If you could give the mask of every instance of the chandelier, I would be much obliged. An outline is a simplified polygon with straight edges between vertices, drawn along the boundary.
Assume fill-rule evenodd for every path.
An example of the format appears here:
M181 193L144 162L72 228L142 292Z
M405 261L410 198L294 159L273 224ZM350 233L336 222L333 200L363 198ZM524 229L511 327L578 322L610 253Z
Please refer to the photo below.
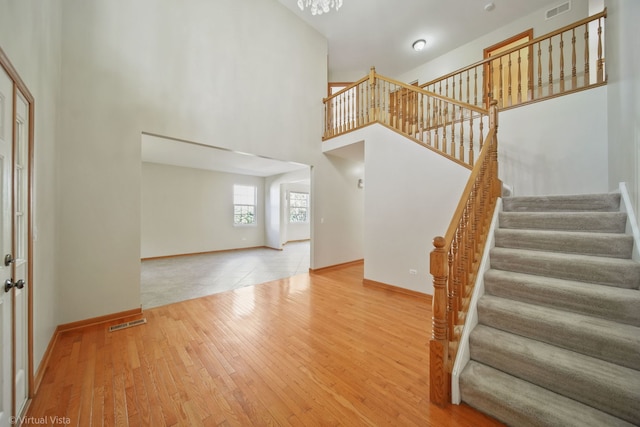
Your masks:
M328 13L330 10L330 8L334 8L336 11L342 6L343 0L298 0L297 3L301 11L306 7L310 7L312 15L320 15L324 13Z

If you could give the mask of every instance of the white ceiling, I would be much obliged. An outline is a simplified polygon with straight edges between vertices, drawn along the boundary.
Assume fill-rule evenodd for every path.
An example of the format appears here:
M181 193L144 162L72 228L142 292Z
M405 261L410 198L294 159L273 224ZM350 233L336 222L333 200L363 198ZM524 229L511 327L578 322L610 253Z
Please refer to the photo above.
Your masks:
M286 162L244 153L237 152L188 141L148 134L142 134L141 158L143 162L155 163L240 174L264 177L282 174L308 168L307 165L291 162Z
M492 0L343 0L343 6L337 11L333 10L325 14L312 16L308 8L301 12L297 5L297 0L277 0L314 28L328 39L329 63L329 75L333 81L340 81L351 75L351 81L367 74L371 66L375 66L378 73L392 77L410 70L512 21L548 6L559 4L565 0L493 0L495 8L488 13L483 9ZM416 52L410 47L416 39L427 39L428 45L422 52Z

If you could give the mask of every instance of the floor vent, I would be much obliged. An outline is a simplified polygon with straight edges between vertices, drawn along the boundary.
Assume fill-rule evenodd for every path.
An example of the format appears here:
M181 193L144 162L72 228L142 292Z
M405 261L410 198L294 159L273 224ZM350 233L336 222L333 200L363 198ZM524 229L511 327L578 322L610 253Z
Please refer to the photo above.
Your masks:
M120 324L111 326L109 327L109 331L111 332L143 324L147 323L146 322L146 318L142 318L142 319L135 320Z
M553 8L546 11L545 13L545 17L547 20L555 17L563 13L567 12L571 9L571 5L570 1L559 5L559 6Z

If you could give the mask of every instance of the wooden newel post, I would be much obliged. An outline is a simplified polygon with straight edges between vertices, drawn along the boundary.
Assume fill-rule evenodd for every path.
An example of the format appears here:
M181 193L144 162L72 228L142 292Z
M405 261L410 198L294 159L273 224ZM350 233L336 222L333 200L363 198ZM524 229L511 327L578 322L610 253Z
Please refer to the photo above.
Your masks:
M435 237L433 241L434 249L430 255L430 271L433 277L434 293L432 303L432 337L430 341L430 401L438 405L443 406L450 404L450 373L448 367L447 288L448 270L446 240L442 237Z

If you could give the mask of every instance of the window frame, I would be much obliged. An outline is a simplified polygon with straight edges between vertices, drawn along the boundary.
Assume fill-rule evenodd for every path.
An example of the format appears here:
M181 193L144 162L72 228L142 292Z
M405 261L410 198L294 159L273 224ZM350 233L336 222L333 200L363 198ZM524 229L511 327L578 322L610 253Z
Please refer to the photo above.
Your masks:
M303 191L289 190L287 199L288 201L288 209L287 213L288 223L293 224L307 224L311 221L309 220L310 204L310 193L307 191ZM293 206L292 201L292 194L301 194L306 196L305 198L306 202L306 206ZM296 221L292 220L292 209L305 209L306 213L305 214L305 221Z
M238 184L233 184L233 200L232 221L234 227L246 227L257 226L258 221L257 196L257 191L258 189L256 185ZM251 188L253 193L253 203L245 203L248 201L241 199L248 197L248 192L245 194L240 194L240 188ZM252 222L238 222L235 220L239 217L246 216L251 214L252 218ZM236 213L236 209L239 208L248 208L254 212Z

